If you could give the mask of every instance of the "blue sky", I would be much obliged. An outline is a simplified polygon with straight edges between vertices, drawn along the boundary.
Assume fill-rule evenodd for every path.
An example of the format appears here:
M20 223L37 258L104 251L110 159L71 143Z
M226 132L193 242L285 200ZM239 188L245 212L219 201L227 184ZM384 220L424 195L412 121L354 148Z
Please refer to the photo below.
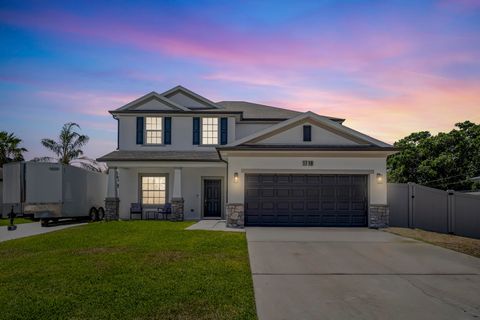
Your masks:
M54 1L1 1L0 10L0 129L15 132L30 151L27 158L49 154L40 145L40 138L56 136L64 122L76 121L91 140L86 150L87 156L96 157L116 148L116 124L107 111L114 109L150 91L160 92L181 84L213 100L244 100L347 118L345 124L388 142L393 142L413 131L428 130L434 132L451 130L455 122L469 120L480 123L480 0L445 0L441 1L256 1L228 2L206 1L108 1L104 2Z

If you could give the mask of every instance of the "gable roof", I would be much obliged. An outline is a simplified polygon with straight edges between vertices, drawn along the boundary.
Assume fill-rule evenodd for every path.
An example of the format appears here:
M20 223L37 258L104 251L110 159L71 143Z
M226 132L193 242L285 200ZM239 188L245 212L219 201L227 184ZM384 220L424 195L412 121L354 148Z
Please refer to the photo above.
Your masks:
M166 113L172 112L177 113L189 112L192 113L219 113L240 114L242 120L259 121L282 121L293 118L304 113L299 111L282 108L244 101L226 101L214 102L180 85L159 94L153 91L137 99L109 112L113 114L118 113L135 113L140 112L147 113L151 111ZM171 97L179 93L206 106L204 108L190 108L172 100ZM138 109L137 108L153 99L157 100L162 103L172 108L172 110ZM333 117L325 116L326 118L339 123L343 123L345 119Z
M243 112L243 117L245 120L252 119L283 119L283 120L292 118L302 114L302 112L283 108L260 104L243 101L221 101L216 103L217 104L222 106L227 111L239 111ZM333 121L338 121L336 122L342 123L345 119L338 118L325 116Z
M216 104L210 100L186 88L180 85L177 85L177 86L166 91L160 94L164 97L168 98L178 93L182 93L187 96L193 99L205 104L210 107L216 109L221 109L222 107Z
M156 99L168 105L177 110L190 111L189 109L174 102L157 93L153 91L149 93L123 106L113 111L118 111L133 110L140 105L150 100L151 99Z
M238 140L231 143L217 148L219 149L226 148L230 148L243 145L252 142L260 140L265 137L281 132L293 125L301 123L307 120L312 120L318 123L327 129L338 132L354 140L362 142L367 145L371 145L379 147L389 148L393 146L352 129L345 126L335 121L333 121L326 117L318 115L312 112L308 111L297 116L279 123Z

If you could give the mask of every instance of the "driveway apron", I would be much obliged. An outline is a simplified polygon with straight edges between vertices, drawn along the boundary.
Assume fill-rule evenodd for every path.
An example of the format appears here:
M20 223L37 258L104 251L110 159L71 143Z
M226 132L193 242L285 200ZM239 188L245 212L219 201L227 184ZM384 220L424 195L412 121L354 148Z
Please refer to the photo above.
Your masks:
M383 232L364 228L352 229L326 228L247 228L247 237L258 315L260 320L299 319L472 319L480 317L480 259L435 246Z

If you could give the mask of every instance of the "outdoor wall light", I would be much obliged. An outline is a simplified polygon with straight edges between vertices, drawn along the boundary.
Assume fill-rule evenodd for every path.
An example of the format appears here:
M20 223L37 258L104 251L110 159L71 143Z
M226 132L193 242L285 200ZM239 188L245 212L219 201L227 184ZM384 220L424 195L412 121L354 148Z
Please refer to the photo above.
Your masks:
M382 184L383 182L383 175L381 173L377 173L376 176L376 180L378 184Z
M239 179L238 173L236 171L234 174L234 183L238 183Z

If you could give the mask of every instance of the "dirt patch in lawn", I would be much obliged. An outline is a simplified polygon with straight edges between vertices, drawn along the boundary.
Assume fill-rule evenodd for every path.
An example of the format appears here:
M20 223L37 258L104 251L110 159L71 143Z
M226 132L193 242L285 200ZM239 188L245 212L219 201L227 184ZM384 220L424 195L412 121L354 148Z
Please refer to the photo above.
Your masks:
M447 234L444 234L417 229L401 228L386 228L385 231L402 236L411 238L422 241L439 246L456 251L480 258L480 239L476 239Z

